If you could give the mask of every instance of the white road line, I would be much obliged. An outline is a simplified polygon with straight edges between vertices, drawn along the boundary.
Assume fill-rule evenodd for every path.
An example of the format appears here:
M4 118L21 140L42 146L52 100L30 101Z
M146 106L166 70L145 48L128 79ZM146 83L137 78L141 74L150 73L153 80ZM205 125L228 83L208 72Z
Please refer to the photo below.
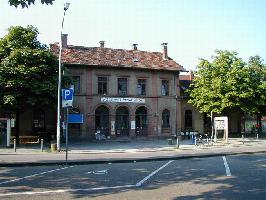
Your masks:
M87 174L91 174L100 175L108 174L108 169L104 169L106 170L92 171L87 172Z
M174 161L172 160L169 161L165 164L150 174L136 184L137 187L139 187L146 181L161 170L167 166L172 162Z
M230 169L225 156L223 156L224 165L226 170L226 174L227 176L231 176L231 174Z
M54 169L54 170L45 171L45 172L38 173L23 177L7 181L3 182L0 183L0 185L12 182L16 182L21 180L34 177L45 174L50 173L57 171L58 171L74 167L74 165L72 166L66 167Z
M104 187L93 188L81 189L67 189L51 190L35 192L26 192L10 193L0 194L0 197L6 196L21 195L31 195L46 194L57 193L74 192L78 192L87 191L85 192L94 191L104 190L113 189L120 189L129 188L138 187L135 185L125 185L123 186Z
M260 162L266 161L266 159L260 159L255 161Z
M8 196L21 195L32 195L57 193L74 192L80 192L84 191L87 192L92 191L96 191L112 189L123 189L130 188L139 187L146 181L161 170L170 164L170 163L174 161L173 160L169 161L165 164L147 176L136 184L134 185L124 185L120 186L104 187L93 188L81 189L62 189L56 190L38 191L34 192L34 191L12 193L8 193L0 194L0 197ZM43 174L61 170L69 168L75 166L68 166L70 167L66 167L48 171L37 174L32 175L13 180L0 183L1 184L12 182L27 178L37 176Z

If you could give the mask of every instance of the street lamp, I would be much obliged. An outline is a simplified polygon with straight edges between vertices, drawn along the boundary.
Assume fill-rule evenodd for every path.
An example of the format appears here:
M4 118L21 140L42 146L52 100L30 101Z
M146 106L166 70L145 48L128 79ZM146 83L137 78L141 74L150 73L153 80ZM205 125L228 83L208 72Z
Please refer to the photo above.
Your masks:
M70 3L66 2L64 5L64 12L62 21L59 44L60 44L59 51L59 56L58 61L59 59L58 66L59 70L58 79L58 96L57 113L57 150L60 151L60 137L61 119L61 90L62 74L61 65L62 47L62 36L64 21L65 14L69 7Z

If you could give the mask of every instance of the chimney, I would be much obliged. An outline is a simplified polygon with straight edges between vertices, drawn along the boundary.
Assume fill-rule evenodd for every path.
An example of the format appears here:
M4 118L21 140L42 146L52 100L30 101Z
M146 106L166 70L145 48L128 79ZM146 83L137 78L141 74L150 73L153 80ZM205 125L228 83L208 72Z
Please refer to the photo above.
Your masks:
M168 60L167 44L169 43L162 43L163 47L163 58L164 60Z
M132 47L133 45L133 50L138 50L137 47L138 44L133 44Z
M105 42L106 41L99 41L101 49L102 48L104 48Z
M66 48L68 44L67 43L68 38L68 34L62 34L61 36L62 48Z
M190 70L189 75L189 79L191 82L194 78L194 74L192 70Z

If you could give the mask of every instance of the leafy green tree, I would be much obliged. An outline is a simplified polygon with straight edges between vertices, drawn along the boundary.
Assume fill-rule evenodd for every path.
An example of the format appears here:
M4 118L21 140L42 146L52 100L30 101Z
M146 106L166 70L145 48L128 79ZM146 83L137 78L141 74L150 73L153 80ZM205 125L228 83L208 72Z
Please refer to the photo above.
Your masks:
M202 112L209 113L213 112L221 114L225 114L233 110L236 110L248 113L252 115L259 112L260 109L265 106L265 65L262 64L262 60L259 56L251 57L248 64L241 59L236 52L225 51L217 50L211 61L200 59L197 72L190 91L190 98L189 102Z
M19 5L23 7L21 8L29 7L30 5L35 3L35 0L9 0L9 4L12 6L18 7ZM54 0L41 0L41 3L44 4L44 3L48 4L52 4Z
M250 76L249 77L251 83L250 88L252 91L252 96L253 97L249 98L254 100L252 102L248 101L246 102L247 106L245 107L249 108L246 112L257 116L257 128L259 135L262 131L262 116L266 114L266 65L262 63L264 62L260 56L256 55L249 58L248 64L249 72Z
M17 121L20 113L31 108L47 105L56 105L57 89L57 83L58 65L56 56L50 52L46 45L42 44L37 40L38 30L31 26L23 27L18 26L14 27L9 27L7 35L0 39L0 107L6 110L10 110L17 113Z

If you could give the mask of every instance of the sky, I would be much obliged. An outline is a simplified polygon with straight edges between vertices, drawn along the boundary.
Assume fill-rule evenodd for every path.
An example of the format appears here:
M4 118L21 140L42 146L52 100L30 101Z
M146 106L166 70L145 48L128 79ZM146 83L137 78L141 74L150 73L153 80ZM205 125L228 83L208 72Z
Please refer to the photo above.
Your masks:
M162 51L162 43L168 43L168 55L187 70L195 70L199 60L199 58L210 59L216 49L234 51L238 52L240 57L247 61L250 56L259 55L266 60L266 0L68 0L70 6L66 13L63 32L68 34L68 44L73 45L92 47L99 47L99 41L104 40L106 47L117 49L132 49L132 44L138 43L138 50L158 52ZM9 6L8 0L0 0L0 38L4 37L7 33L8 27L18 25L23 26L32 25L38 28L39 32L39 39L42 43L49 44L59 41L65 0L55 0L53 5L42 5L39 0L33 5L28 8L14 7Z

